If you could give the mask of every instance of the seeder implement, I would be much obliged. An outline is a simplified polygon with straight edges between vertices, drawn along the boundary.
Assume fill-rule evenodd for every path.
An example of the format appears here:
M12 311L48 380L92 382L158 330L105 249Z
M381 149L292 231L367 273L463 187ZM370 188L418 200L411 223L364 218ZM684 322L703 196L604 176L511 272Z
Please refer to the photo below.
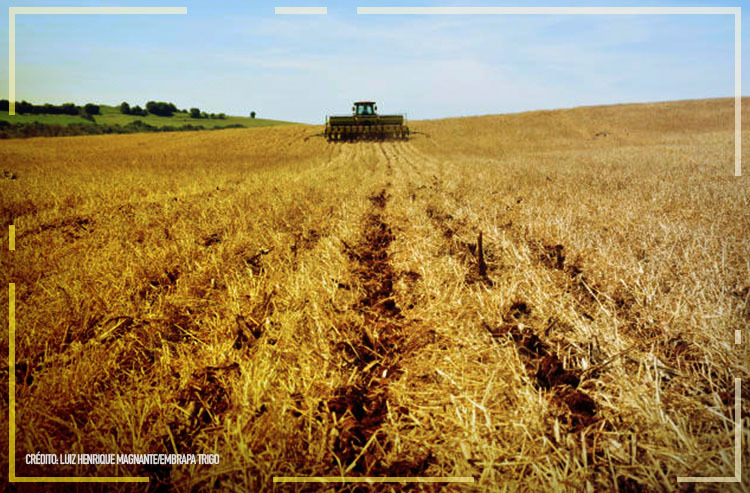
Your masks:
M403 115L380 115L376 113L377 107L374 102L366 101L354 102L352 116L329 116L326 120L325 136L328 141L389 140L407 140L410 132Z

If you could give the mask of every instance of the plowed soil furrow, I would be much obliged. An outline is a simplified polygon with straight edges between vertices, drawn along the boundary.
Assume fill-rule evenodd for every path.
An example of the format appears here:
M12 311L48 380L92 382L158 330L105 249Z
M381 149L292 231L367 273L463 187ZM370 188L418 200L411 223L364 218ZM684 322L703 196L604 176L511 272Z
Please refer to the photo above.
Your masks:
M351 308L361 316L356 323L350 323L340 331L347 339L337 343L336 347L351 374L346 384L336 389L325 406L334 417L336 432L332 445L335 463L344 470L371 476L385 475L416 476L423 474L430 462L428 454L418 454L407 460L393 460L394 441L382 429L390 416L407 414L409 410L394 406L390 399L390 384L402 377L401 362L415 349L408 321L403 317L394 292L394 284L398 276L391 263L390 247L395 237L390 225L386 221L386 207L389 200L389 182L386 187L369 196L370 206L362 221L360 236L355 244L344 243L344 251L350 262L350 272L359 297ZM381 145L376 150L386 165L385 178L392 173L391 158Z
M394 273L389 261L388 249L394 236L382 216L387 200L386 189L369 197L372 204L363 222L363 228L360 240L352 246L346 245L345 251L351 262L351 271L358 284L361 295L353 309L363 314L362 327L349 327L343 332L352 338L339 346L356 373L353 381L335 391L334 396L327 404L329 411L335 414L338 427L338 435L333 445L334 454L343 466L364 474L370 474L382 469L374 446L368 453L365 449L369 441L380 429L387 415L387 388L389 381L399 376L398 350L403 341L398 322L400 311L393 298L392 286Z

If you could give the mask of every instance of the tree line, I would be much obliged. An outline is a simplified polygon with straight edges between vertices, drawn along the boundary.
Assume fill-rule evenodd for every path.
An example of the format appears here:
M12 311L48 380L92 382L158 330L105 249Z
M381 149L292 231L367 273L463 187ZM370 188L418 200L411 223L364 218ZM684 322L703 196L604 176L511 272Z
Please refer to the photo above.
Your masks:
M126 101L120 104L119 109L122 114L137 116L145 116L152 114L157 116L170 117L177 113L184 113L195 119L226 119L227 115L223 113L208 113L197 108L179 110L173 102L148 101L144 108L138 105L131 107ZM35 105L26 101L15 102L15 113L20 114L46 114L80 116L93 121L93 115L100 115L100 106L92 103L79 106L73 103L64 103L60 105L47 104ZM9 111L9 100L4 99L0 101L0 111Z
M89 102L83 106L79 106L73 103L64 103L60 105L47 104L39 105L35 105L24 100L15 103L15 112L18 114L48 114L69 115L73 116L82 115L86 115L91 116L100 114L100 106ZM0 111L9 111L9 100L3 98L0 102Z
M166 102L148 101L144 110L139 106L132 107L126 102L121 103L120 108L120 113L129 115L146 116L148 113L159 116L170 117L175 113L187 113L191 118L198 119L226 119L227 115L223 113L216 114L203 112L198 108L190 108L190 110L184 109L180 110L172 102Z

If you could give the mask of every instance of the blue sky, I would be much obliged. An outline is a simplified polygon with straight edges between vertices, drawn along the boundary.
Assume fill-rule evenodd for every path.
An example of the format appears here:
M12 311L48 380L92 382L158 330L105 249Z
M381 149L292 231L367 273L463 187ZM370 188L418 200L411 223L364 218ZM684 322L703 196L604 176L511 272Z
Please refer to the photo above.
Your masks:
M37 102L84 102L144 104L148 100L172 101L180 108L196 106L208 112L247 115L252 109L261 117L315 123L322 122L326 114L347 113L353 100L370 99L377 101L382 112L406 113L410 119L437 118L589 105L733 96L734 92L734 20L728 15L677 16L356 16L356 6L745 6L744 2L596 2L420 1L366 0L351 2L318 0L206 1L181 0L63 1L17 1L5 6L187 6L187 16L102 16L16 16L16 98ZM8 95L8 35L7 8L0 23L0 47L7 56L0 70L0 94ZM275 6L328 6L327 16L274 16ZM750 26L743 22L743 33L750 33Z

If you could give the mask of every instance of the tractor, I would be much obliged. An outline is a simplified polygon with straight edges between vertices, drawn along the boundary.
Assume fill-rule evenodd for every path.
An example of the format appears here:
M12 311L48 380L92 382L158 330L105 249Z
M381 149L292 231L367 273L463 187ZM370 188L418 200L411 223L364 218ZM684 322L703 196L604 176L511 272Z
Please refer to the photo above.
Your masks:
M405 122L404 115L378 115L376 102L368 101L358 101L353 104L351 116L330 116L326 117L325 137L330 142L369 140L407 140L409 136L409 129Z

